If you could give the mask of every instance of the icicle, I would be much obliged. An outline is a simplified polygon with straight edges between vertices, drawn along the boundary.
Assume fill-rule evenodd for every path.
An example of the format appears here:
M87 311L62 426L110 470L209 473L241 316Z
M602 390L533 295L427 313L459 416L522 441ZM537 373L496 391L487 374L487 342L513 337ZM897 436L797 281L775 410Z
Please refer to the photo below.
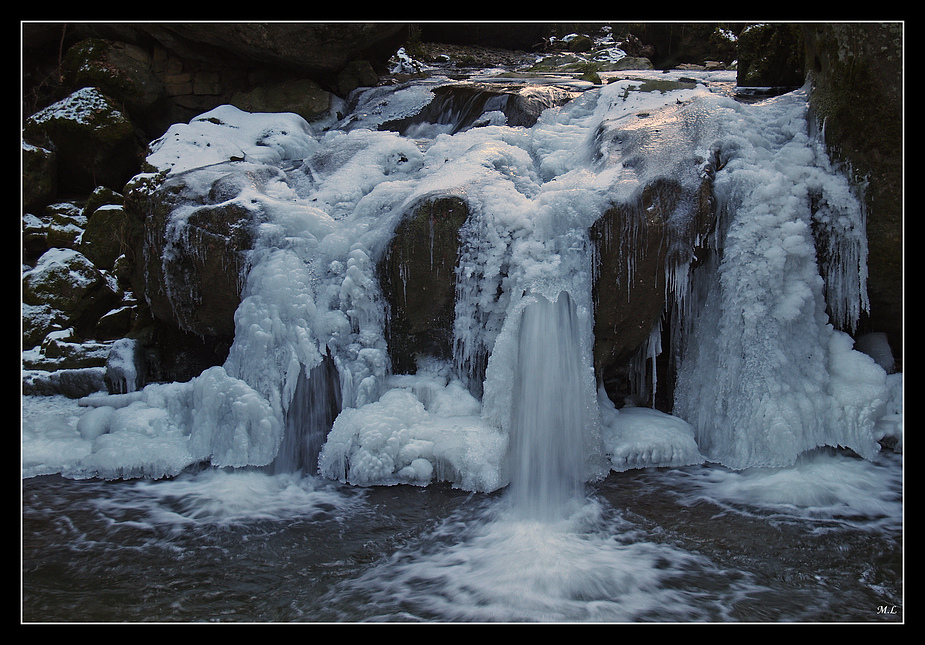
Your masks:
M820 274L813 231L812 198L817 198L816 220L828 218L843 241L830 248L846 252L852 277L845 280L839 269L829 272L834 299L862 301L859 267L861 251L860 213L844 181L819 155L806 133L805 100L797 94L749 108L748 115L757 120L751 140L737 140L723 171L718 172L715 185L719 204L717 260L698 269L704 289L695 295L698 301L679 373L674 412L694 425L700 449L706 457L733 468L791 465L802 452L823 445L846 446L867 457L876 453L872 420L882 400L886 375L869 368L858 352L845 351L841 334L833 329L825 312L825 284ZM835 214L854 219L850 226ZM849 309L840 311L849 319L854 313Z

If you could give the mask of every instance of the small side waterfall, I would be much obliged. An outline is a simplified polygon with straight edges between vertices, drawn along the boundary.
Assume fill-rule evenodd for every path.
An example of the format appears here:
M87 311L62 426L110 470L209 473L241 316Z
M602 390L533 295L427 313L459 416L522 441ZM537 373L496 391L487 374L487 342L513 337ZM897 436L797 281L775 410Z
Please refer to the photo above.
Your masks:
M554 302L539 294L528 296L535 299L523 309L518 341L518 356L513 375L511 422L511 476L510 493L515 511L530 519L543 520L557 519L582 493L585 467L584 432L587 414L583 402L583 386L579 329L575 306L568 293L563 291Z
M334 422L341 409L340 387L334 362L328 355L307 373L304 367L299 376L292 402L287 412L282 444L270 469L275 473L301 472L311 475L317 474L319 455Z

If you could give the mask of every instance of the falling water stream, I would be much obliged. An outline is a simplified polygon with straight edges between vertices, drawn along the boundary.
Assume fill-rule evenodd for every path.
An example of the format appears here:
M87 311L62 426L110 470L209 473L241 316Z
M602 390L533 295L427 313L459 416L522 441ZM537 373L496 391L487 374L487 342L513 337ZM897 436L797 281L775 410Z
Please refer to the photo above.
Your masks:
M572 301L567 292L561 292L554 303L541 295L531 296L536 300L525 307L520 327L512 409L511 485L510 492L515 510L530 518L546 520L561 516L583 493L586 455L584 433L588 423L584 402L580 343L578 336L580 329Z
M140 393L75 402L56 397L24 397L22 508L22 619L31 622L894 622L903 621L903 473L901 452L877 450L868 428L884 410L847 396L837 375L851 372L858 391L878 393L886 374L842 345L815 298L821 289L800 216L753 205L802 203L803 193L779 195L766 183L784 184L778 147L764 155L765 140L744 130L729 135L727 185L717 181L724 206L751 205L754 218L727 226L746 241L782 229L786 246L763 251L766 263L789 261L782 302L750 304L744 314L775 322L743 333L713 312L747 300L731 269L713 282L731 290L700 301L693 291L679 304L706 307L682 393L693 424L748 410L739 401L773 381L783 390L813 383L812 405L797 401L793 411L766 396L758 412L777 433L792 429L774 414L827 416L813 436L778 439L799 454L731 465L699 455L687 422L645 408L621 412L599 395L590 348L592 274L585 232L601 210L600 195L633 184L625 177L684 154L685 145L658 145L669 125L640 134L636 120L650 115L632 92L616 85L574 100L569 112L550 110L535 128L506 126L493 101L480 130L454 124L425 141L419 123L405 136L363 130L353 116L316 142L275 123L262 129L256 155L297 148L299 160L284 159L285 181L269 182L257 199L268 212L237 319L238 333L228 362L188 384L157 384ZM467 375L445 367L408 376L388 374L371 266L396 211L445 186L467 193L472 211L459 266L456 341L457 356L488 355L483 383L466 388ZM775 340L743 370L713 345L776 325L796 354L810 346L815 362L794 370ZM685 85L684 94L664 99L670 110L690 109L681 131L707 137L707 99ZM719 455L734 444L737 460L757 443L738 436L713 450ZM767 120L790 134L792 111L786 105ZM248 117L219 111L195 127L213 128L224 119ZM744 199L736 192L765 181L764 197ZM743 107L721 103L736 124L749 121ZM803 177L839 209L826 181ZM764 166L740 167L752 145ZM741 231L773 217L788 220L758 231ZM730 412L696 408L713 396ZM87 428L106 423L105 431L88 439ZM828 425L849 429L832 442ZM607 123L623 134L606 141ZM385 103L366 102L369 117ZM633 119L622 131L613 123Z

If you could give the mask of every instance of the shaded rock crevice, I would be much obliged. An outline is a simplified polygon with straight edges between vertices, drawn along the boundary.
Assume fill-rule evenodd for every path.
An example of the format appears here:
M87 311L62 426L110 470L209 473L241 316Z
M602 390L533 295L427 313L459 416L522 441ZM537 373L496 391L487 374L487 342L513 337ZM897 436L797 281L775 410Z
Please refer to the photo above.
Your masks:
M685 279L688 272L708 251L703 245L715 225L714 201L712 191L712 176L708 173L697 189L693 190L670 178L659 178L644 186L635 199L611 207L591 226L590 237L594 246L596 274L592 294L595 308L593 353L595 371L614 403L620 403L633 397L650 395L644 388L640 393L638 373L649 340L670 322L670 310L676 304L677 290L685 287L674 282ZM670 377L664 384L670 387Z
M397 374L415 373L419 358L430 357L445 360L452 360L456 294L456 271L460 242L460 230L469 216L468 204L459 197L441 196L424 202L403 218L397 228L379 269L383 294L389 307L386 333L393 372Z

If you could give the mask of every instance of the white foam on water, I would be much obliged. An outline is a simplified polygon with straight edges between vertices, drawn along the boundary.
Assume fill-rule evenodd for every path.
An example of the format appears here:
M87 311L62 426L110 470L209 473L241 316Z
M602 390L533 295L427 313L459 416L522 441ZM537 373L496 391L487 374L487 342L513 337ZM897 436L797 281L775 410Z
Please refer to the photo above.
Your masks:
M584 502L556 520L524 518L521 514L511 513L506 500L487 508L479 520L450 518L431 533L381 560L357 579L335 588L325 600L336 605L339 598L356 593L362 597L370 620L433 620L490 622L627 622L637 620L688 621L722 620L736 600L760 588L743 577L729 577L702 557L641 537L634 527L617 516L605 517L598 502ZM684 578L691 574L722 582L725 595L723 602L684 585Z

